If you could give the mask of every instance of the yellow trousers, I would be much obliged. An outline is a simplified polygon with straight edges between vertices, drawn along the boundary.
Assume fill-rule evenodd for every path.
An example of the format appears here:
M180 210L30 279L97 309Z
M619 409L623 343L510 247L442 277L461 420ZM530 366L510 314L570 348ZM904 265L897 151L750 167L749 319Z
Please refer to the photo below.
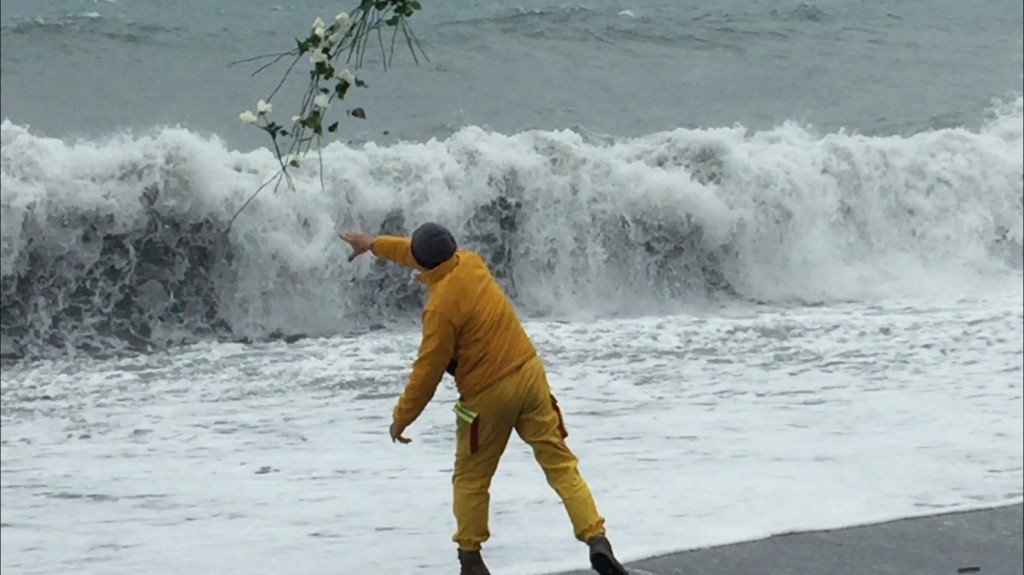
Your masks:
M599 515L588 486L577 469L578 460L565 443L567 434L557 402L550 390L543 365L539 358L534 358L512 373L474 397L459 401L455 408L457 419L456 453L453 476L453 509L458 528L452 539L462 550L475 551L489 538L489 486L513 430L533 449L536 460L544 471L548 483L560 497L567 512L577 539L585 541L594 536L604 534L604 518Z

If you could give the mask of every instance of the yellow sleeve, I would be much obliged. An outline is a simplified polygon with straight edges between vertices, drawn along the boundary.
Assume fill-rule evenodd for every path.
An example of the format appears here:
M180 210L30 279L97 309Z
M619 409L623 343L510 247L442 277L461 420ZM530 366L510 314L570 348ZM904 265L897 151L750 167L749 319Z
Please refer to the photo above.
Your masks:
M372 246L372 253L377 257L386 259L407 267L415 269L418 267L412 255L411 244L411 238L403 237L383 235L375 237Z
M422 412L433 396L454 353L455 333L454 324L435 309L429 306L423 313L423 334L418 356L413 366L409 381L399 399L393 413L393 421L403 428L411 424Z

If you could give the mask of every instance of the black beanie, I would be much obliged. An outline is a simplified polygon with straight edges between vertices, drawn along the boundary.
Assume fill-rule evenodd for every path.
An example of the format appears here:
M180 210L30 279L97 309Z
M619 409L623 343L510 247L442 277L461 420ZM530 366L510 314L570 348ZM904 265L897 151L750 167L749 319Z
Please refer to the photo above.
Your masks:
M425 223L416 229L412 234L411 243L412 255L417 264L428 270L432 269L443 263L455 255L457 247L456 241L447 228L435 223Z

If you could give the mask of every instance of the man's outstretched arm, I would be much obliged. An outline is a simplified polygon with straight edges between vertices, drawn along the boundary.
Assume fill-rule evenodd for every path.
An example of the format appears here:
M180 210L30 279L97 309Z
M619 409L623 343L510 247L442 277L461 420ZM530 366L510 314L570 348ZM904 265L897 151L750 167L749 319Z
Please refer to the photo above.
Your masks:
M350 262L363 253L370 252L377 257L383 258L413 269L419 268L412 255L411 244L411 239L406 237L383 235L375 237L365 233L344 233L340 235L341 239L350 245L353 250L349 258Z
M415 269L419 268L412 255L411 244L411 238L383 235L375 237L372 243L371 251L375 256L386 259L407 267Z

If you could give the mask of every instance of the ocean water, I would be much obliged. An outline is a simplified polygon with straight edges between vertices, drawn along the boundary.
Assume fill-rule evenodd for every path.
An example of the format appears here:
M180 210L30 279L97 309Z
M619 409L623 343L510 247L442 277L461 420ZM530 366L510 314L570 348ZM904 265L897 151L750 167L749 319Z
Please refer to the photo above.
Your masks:
M787 1L601 0L570 2L559 0L434 0L418 16L417 33L431 61L417 67L407 52L396 51L393 70L382 71L377 52L369 51L363 76L371 89L355 91L353 103L367 109L368 121L344 123L343 140L388 142L448 136L463 126L483 126L503 133L574 128L621 136L638 136L684 127L718 128L740 124L760 131L788 120L811 124L826 133L844 128L870 134L906 133L939 127L978 126L995 98L1013 101L1022 90L1024 8L1015 0L992 0L968 5L954 0ZM180 125L196 133L215 134L235 146L265 145L264 135L237 122L238 113L255 105L278 82L280 67L252 78L253 66L227 67L231 61L290 48L317 15L329 18L351 3L303 0L174 0L4 0L0 28L4 49L0 55L1 115L42 135L96 137L123 125L142 130L157 125ZM298 80L277 98L280 114L304 92Z
M391 445L385 428L416 350L423 289L409 272L365 258L350 264L336 233L347 229L406 234L423 220L441 221L488 260L536 340L567 418L570 440L623 559L798 531L1024 500L1024 10L1020 2L519 2L428 2L414 24L431 60L416 67L405 54L385 73L372 63L354 101L368 112L324 148L322 180L315 162L295 173L295 191L265 192L232 220L242 203L275 169L258 131L237 121L278 79L226 63L288 46L314 19L349 7L330 3L3 0L0 27L0 179L2 279L0 413L0 566L12 573L453 572L450 497L454 387L447 377L404 446ZM485 552L495 571L528 575L586 566L586 557L527 448L513 440L492 487L492 539ZM283 116L301 88L298 81L274 101Z

